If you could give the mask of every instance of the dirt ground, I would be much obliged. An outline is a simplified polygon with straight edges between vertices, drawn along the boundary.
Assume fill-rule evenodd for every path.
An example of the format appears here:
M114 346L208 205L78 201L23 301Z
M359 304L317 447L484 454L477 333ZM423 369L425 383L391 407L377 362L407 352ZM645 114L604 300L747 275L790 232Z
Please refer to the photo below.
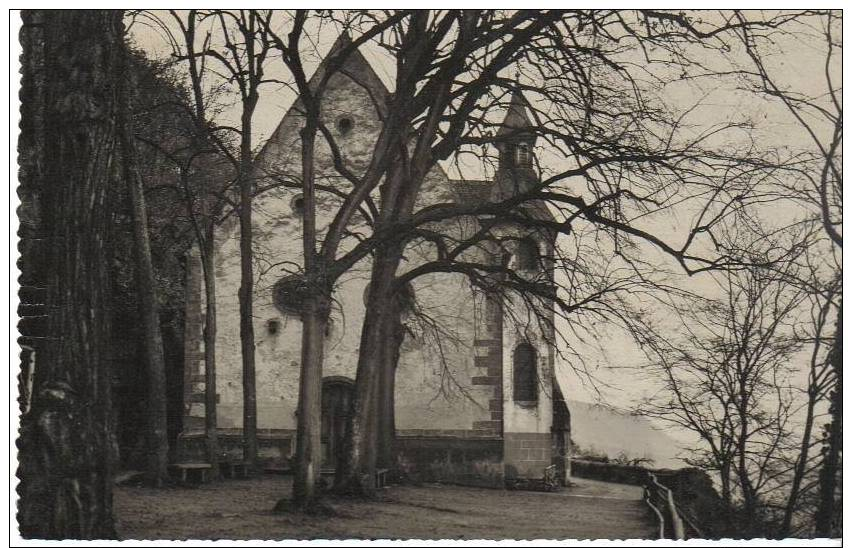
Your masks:
M119 536L123 539L388 539L520 539L653 538L654 526L647 508L641 500L641 489L631 486L575 479L575 485L556 493L509 491L432 484L424 486L391 486L381 492L380 500L367 502L341 498L328 500L338 515L331 517L274 514L271 510L278 499L289 495L291 479L285 476L266 475L252 480L227 480L195 487L155 489L127 486L117 487L114 494Z

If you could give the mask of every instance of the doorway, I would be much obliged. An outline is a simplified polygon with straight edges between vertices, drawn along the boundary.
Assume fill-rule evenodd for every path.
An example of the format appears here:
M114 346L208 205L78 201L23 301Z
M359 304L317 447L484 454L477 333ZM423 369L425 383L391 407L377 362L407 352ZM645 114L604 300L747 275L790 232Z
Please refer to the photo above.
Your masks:
M347 421L350 411L354 389L354 382L345 377L330 377L323 380L322 395L321 437L322 449L322 468L335 468L342 451Z

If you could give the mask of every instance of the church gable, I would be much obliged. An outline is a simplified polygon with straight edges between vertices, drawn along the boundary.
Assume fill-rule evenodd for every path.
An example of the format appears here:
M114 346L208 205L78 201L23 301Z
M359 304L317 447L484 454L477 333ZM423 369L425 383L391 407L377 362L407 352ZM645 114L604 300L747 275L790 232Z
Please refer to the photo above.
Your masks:
M380 131L388 90L361 52L357 50L348 56L343 66L330 77L321 101L321 114L323 123L329 128L349 166L360 172L369 160L375 140ZM299 173L301 148L299 131L303 125L304 109L301 100L297 98L258 155L256 161L262 172L272 170ZM349 39L344 34L335 44L310 79L309 86L315 89L326 72L330 56L348 43ZM331 168L331 156L324 139L319 137L317 141L317 154L316 163L318 168ZM331 177L333 168L322 172Z

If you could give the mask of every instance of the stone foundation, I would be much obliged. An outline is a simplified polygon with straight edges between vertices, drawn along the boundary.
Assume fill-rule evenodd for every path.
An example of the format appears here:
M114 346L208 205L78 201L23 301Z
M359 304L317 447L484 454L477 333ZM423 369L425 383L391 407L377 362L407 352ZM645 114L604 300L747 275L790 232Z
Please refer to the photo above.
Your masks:
M499 439L483 439L473 436L466 438L425 438L400 436L395 443L398 471L403 480L418 482L443 482L464 485L497 488L503 488L505 483L504 470L502 459L503 441Z
M523 433L505 432L504 436L503 449L503 460L505 467L505 474L507 481L519 478L530 479L543 477L545 468L552 464L552 442L550 433Z
M549 434L531 433L506 433L504 439L485 437L483 432L474 430L449 432L437 431L400 432L394 444L394 450L397 457L397 470L402 480L416 482L442 482L480 487L503 488L507 480L524 479L541 479L544 469L552 464L551 440ZM295 431L285 430L258 431L259 459L263 466L285 467L295 451ZM205 434L200 431L181 433L178 437L177 455L180 462L206 461ZM219 433L220 453L238 461L242 456L242 432L238 429L221 429Z

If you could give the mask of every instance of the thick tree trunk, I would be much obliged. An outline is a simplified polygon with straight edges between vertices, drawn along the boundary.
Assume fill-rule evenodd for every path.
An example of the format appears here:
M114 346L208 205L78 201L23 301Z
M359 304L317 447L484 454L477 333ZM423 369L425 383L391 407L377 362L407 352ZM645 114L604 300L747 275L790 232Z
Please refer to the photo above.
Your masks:
M253 108L244 105L242 125L242 138L240 156L240 235L241 281L239 292L240 322L240 334L243 370L243 426L244 460L251 474L256 471L258 450L257 441L256 387L255 344L253 317L253 288L254 284L253 263L253 244L252 211L253 181L250 173L252 160L251 151L251 120Z
M377 420L377 466L391 469L395 467L394 447L395 435L395 377L400 354L400 348L404 335L403 326L400 318L399 299L394 299L394 312L388 320L385 330L382 360L380 372Z
M159 488L168 478L168 427L166 383L166 376L162 337L159 319L154 271L148 234L148 222L143 183L139 172L133 138L131 114L131 92L136 87L132 85L127 48L123 46L121 84L117 113L119 126L118 132L124 179L130 190L133 219L134 252L136 264L137 300L144 337L147 367L147 412L148 464L147 477L149 484Z
M21 355L19 381L19 407L22 415L28 413L32 400L35 359L42 353L47 329L45 300L49 272L47 235L41 196L43 183L45 92L43 21L43 12L36 10L24 10L22 14L23 26L19 35L23 51L21 57L21 88L19 94L21 101L20 132L18 142L18 195L21 202L17 212L19 223L18 231L20 256L17 262L20 273L18 278L20 303L18 309L20 318L17 326L20 334Z
M395 313L393 303L393 283L401 255L400 249L386 248L375 252L356 375L356 383L351 415L348 420L343 462L336 473L336 491L361 495L370 495L374 490L374 480L377 461L377 433L381 376L388 340L386 327L392 320Z
M45 96L43 178L38 185L48 238L47 337L35 366L35 393L31 410L23 419L20 444L19 524L22 536L32 538L110 538L115 536L112 514L112 473L114 461L108 347L108 281L105 245L113 207L116 118L117 76L123 37L122 12L114 10L43 11L36 16L43 23Z
M815 518L815 533L817 537L829 537L840 533L834 519L837 513L835 495L842 442L842 305L838 309L836 334L834 346L831 351L830 362L835 375L835 387L832 392L830 409L831 421L827 429L827 434L825 442L823 463L819 478L819 499L817 512Z
M315 505L319 497L317 481L319 477L322 457L321 442L321 398L325 335L329 313L330 301L325 295L313 295L305 304L302 316L302 364L300 377L296 450L296 467L293 488L293 499L295 507L308 510Z

